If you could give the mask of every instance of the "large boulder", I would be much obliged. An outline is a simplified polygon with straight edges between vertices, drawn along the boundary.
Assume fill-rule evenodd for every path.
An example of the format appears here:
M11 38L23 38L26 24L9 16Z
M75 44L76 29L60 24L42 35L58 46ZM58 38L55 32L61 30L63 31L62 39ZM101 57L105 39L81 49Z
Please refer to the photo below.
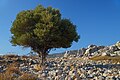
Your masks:
M107 51L109 51L109 47L107 46L102 49L100 49L97 51L101 54Z
M79 51L78 49L77 56L81 56L79 57L83 56L86 51L86 48L81 48Z
M113 46L109 46L109 50L112 52L118 51L120 49L115 45L111 45Z
M97 46L92 44L87 47L89 48L97 47Z
M101 52L101 56L110 56L111 52L110 51L106 51L102 53Z
M120 56L120 51L115 51L114 53L118 56Z
M113 57L117 56L117 54L115 53L111 53L110 56Z
M115 44L118 48L119 50L120 48L120 41L119 41Z
M104 52L100 55L103 56L107 56L107 54L108 53Z
M91 53L91 56L97 56L101 54L97 51L93 53Z
M92 54L90 53L93 53L97 51L98 51L98 49L96 45L89 45L87 50L85 51L85 55L87 55L87 56Z
M104 46L97 46L98 50L103 49L106 47Z

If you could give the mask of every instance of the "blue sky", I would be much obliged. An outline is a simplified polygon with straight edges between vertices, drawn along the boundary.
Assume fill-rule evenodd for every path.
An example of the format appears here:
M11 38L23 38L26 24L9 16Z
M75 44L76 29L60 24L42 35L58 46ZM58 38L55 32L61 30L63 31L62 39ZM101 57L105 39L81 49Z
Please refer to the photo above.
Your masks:
M26 54L31 50L29 49L24 49L18 46L17 47L11 46L13 45L9 42L11 38L10 38L11 36L10 29L12 25L13 20L14 21L17 14L18 13L23 10L34 9L37 5L42 4L44 7L51 6L54 8L58 8L61 12L63 18L69 18L73 23L77 25L77 31L79 35L80 33L81 38L78 43L73 43L72 47L67 49L57 49L56 51L52 51L49 53L54 53L63 52L66 50L70 50L79 49L83 47L87 47L89 44L104 45L110 45L115 43L120 40L120 0L0 0L0 37L1 35L0 42L0 53L3 54L9 53L12 52L18 54Z

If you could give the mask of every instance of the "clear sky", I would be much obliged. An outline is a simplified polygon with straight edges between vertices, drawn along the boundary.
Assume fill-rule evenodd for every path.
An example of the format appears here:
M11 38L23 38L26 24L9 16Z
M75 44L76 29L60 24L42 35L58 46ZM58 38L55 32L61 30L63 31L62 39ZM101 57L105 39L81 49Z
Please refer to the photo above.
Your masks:
M51 51L51 53L63 52L66 50L70 50L79 49L83 47L87 47L89 44L104 45L110 45L115 43L120 40L120 0L0 0L0 40L0 52L1 54L5 54L11 52L13 52L19 54L26 54L31 50L27 49L23 49L20 47L15 47L9 42L11 38L11 36L10 29L13 21L14 21L17 14L18 13L23 10L34 9L37 5L42 4L44 7L51 6L54 8L58 8L61 12L63 18L69 18L73 23L77 25L77 32L80 34L81 38L78 43L73 43L72 47L67 49L58 49L55 51Z

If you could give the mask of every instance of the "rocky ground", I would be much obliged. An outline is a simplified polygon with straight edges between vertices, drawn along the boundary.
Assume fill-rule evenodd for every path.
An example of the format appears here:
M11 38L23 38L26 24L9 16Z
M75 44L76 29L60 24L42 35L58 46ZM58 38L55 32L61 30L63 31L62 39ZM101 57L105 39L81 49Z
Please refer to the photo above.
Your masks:
M45 65L46 66L40 67L38 57L32 56L26 56L8 55L0 56L0 80L120 80L120 50L119 46L120 42L118 42L114 45L105 47L106 46L101 46L91 45L87 47L89 48L83 48L79 50L76 50L79 52L74 51L72 54L70 51L66 51L66 53L62 56L56 56L47 58L47 62L46 60ZM99 60L95 61L93 57L96 57L102 59L103 60ZM116 60L115 62L111 59L115 59ZM104 59L101 58L104 57Z
M108 60L98 61L93 61L87 58L82 58L71 56L67 57L69 58L62 58L64 57L58 58L49 58L47 62L45 62L45 66L44 67L40 67L37 63L38 63L38 61L37 59L23 58L19 58L16 60L9 60L1 64L0 65L0 73L3 74L9 70L10 74L6 76L12 76L12 79L15 80L26 80L25 78L21 79L21 78L25 73L30 74L31 74L31 79L26 79L29 80L120 80L120 66L119 62L115 64ZM5 79L0 79L0 80L4 80ZM1 76L1 78L5 78L3 77ZM32 77L33 75L34 77L34 78ZM11 66L8 66L9 65Z

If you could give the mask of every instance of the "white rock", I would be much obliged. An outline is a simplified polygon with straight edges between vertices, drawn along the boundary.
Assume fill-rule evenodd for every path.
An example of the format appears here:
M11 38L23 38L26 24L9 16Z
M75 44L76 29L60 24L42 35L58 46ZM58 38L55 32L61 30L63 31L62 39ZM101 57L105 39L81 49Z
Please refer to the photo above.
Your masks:
M49 71L49 75L57 76L56 75L56 71Z
M69 75L72 75L73 73L73 71L69 71Z
M118 55L119 57L120 55L120 51L115 51L114 53Z
M120 41L118 41L115 45L120 49Z
M64 58L67 58L69 56L69 52L67 50L64 55Z
M41 75L42 77L46 77L47 75L47 73L42 73Z
M59 76L55 76L55 79L53 80L59 80Z
M107 52L103 52L101 56L106 56L110 53Z
M98 80L105 80L105 77L101 76L100 77L99 75Z
M113 57L117 56L115 53L114 54L110 54L111 57Z

